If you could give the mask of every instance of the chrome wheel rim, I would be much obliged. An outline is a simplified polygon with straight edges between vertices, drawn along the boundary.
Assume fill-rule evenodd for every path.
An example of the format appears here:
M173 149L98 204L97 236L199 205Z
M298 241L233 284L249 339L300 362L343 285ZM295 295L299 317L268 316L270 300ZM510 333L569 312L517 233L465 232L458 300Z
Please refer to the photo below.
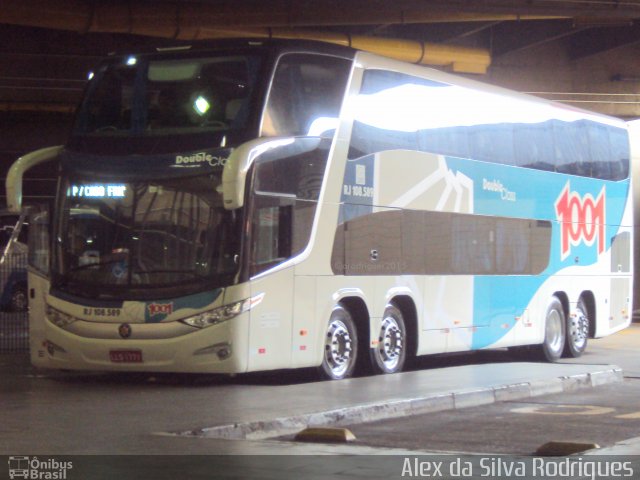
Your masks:
M392 371L398 366L404 346L404 342L403 333L397 321L393 316L389 315L383 319L379 337L378 351L381 362L387 370Z
M325 340L325 359L333 375L338 378L343 376L349 368L352 360L353 343L353 339L345 323L342 320L337 319L330 321Z
M569 339L577 351L583 349L588 337L588 318L581 308L577 308L575 315L570 318L568 335Z

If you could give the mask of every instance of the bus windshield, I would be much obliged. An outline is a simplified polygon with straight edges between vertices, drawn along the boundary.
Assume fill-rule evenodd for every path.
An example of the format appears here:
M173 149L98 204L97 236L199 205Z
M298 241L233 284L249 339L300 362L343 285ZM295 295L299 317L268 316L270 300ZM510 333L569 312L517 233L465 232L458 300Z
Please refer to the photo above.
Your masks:
M102 65L94 74L77 116L73 134L87 142L126 137L143 139L207 135L210 146L212 139L211 134L221 136L230 131L240 131L248 124L250 96L258 76L259 58L254 56L238 55L214 55L198 57L177 58L129 57L114 59Z
M170 288L173 293L183 295L233 283L233 278L238 269L240 248L240 211L228 211L223 208L221 195L214 189L220 181L219 175L201 175L187 178L144 181L129 181L98 183L87 178L67 178L63 181L61 193L61 214L57 227L54 269L53 273L57 287L81 296L144 298L162 293L157 289Z

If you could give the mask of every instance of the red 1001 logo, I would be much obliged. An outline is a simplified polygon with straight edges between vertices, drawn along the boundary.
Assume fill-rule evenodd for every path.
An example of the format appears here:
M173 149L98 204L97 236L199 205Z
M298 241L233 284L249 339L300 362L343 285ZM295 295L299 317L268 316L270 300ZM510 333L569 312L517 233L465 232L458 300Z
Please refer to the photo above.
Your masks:
M605 248L605 187L603 187L595 200L591 194L587 194L582 197L575 191L570 191L570 185L568 181L555 204L557 217L561 224L561 259L564 260L570 254L571 246L577 246L581 243L591 246L597 241L598 254L603 253Z

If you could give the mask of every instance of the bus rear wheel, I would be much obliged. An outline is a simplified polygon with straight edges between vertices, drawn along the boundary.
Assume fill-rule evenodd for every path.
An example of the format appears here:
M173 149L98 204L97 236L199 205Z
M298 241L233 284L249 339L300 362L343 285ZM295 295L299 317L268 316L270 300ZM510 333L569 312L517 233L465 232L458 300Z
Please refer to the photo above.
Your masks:
M555 362L561 357L565 346L566 338L566 323L564 310L562 304L558 298L554 296L547 309L545 317L545 335L544 342L539 347L539 352L541 359L550 362Z
M406 331L404 320L402 313L394 304L388 304L385 309L382 320L378 336L378 341L376 346L370 350L372 363L375 372L386 374L400 372L403 368L405 363L407 346Z
M358 343L357 332L354 320L349 312L341 303L334 307L329 320L325 334L323 359L320 368L320 373L323 378L334 380L344 379L349 377L353 374L356 364L358 349Z
M586 349L588 340L589 330L589 325L588 310L583 298L580 298L574 315L567 317L566 334L566 342L563 356L576 358L581 356Z

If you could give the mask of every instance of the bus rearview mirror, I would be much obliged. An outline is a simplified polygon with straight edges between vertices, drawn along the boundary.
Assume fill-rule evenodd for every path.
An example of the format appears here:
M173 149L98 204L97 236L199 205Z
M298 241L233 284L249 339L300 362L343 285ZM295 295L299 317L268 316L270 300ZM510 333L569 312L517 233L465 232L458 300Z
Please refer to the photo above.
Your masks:
M222 177L222 183L217 189L223 196L223 204L225 209L232 210L242 207L244 203L247 180L247 176L252 164L259 158L268 155L270 160L298 155L317 149L322 144L323 139L316 137L272 137L270 138L261 138L247 142L234 149L225 164Z

